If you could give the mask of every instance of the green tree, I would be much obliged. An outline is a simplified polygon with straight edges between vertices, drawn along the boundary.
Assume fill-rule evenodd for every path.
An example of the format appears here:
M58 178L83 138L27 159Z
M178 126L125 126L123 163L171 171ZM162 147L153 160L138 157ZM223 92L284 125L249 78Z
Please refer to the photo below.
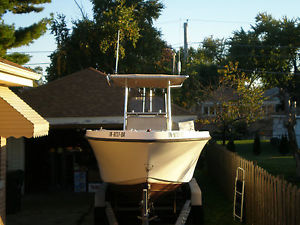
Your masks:
M209 37L204 39L197 49L193 48L189 48L188 53L188 60L185 62L183 62L182 70L182 74L188 74L190 77L184 83L181 89L174 90L173 98L176 103L177 104L189 109L193 107L197 111L198 111L197 107L199 102L201 101L204 95L203 90L208 86L213 88L217 85L220 75L218 71L221 66L225 65L226 61L226 52L225 43L223 39L213 39L213 37ZM179 55L183 55L183 49L181 49L175 54Z
M189 77L184 83L182 88L174 90L173 99L175 103L190 110L193 106L197 112L197 107L200 101L205 97L206 87L211 87L212 90L217 85L220 74L218 72L218 66L214 64L195 63L195 64L189 66L190 73L188 71Z
M42 11L45 8L37 6L46 3L50 3L52 0L35 0L17 1L13 1L5 0L0 2L0 37L1 35L0 43L0 57L4 58L22 65L29 61L30 56L26 54L17 53L7 54L7 50L23 46L28 45L41 36L45 33L47 29L47 25L50 21L50 19L44 18L38 22L31 25L27 27L16 28L14 24L10 25L5 23L3 17L6 13L19 14L24 14L33 12L37 13Z
M202 63L209 64L213 64L224 65L224 63L226 59L226 47L224 39L213 39L213 37L208 37L203 40L202 45L202 46L197 49L197 53L195 54L199 57L192 57L195 59L200 59Z
M158 63L161 59L162 53L167 46L161 39L161 34L153 26L153 20L159 16L162 6L158 1L146 1L142 0L128 1L120 0L114 1L104 0L92 0L94 13L93 21L85 18L73 22L73 26L72 31L68 30L65 21L65 17L60 15L52 24L52 31L56 37L57 49L51 56L51 64L48 70L48 81L52 80L90 66L108 73L114 73L118 30L120 30L120 49L119 72L124 73L132 73L145 72L150 73L164 68Z
M261 109L264 100L263 93L263 88L250 82L250 80L244 72L239 71L238 67L238 63L226 65L223 74L220 78L217 87L208 87L203 91L206 95L206 100L213 104L216 110L216 115L213 117L199 119L201 123L207 123L215 125L219 130L222 136L224 146L226 139L234 139L235 128L241 123L249 125L261 117L263 113Z
M299 88L300 82L299 69L300 63L299 59L300 39L300 27L299 18L293 19L288 19L287 17L277 20L267 13L259 13L256 18L256 23L247 33L244 30L236 31L230 42L229 54L229 58L239 62L240 68L244 69L252 80L259 78L266 87L279 87L281 92L280 96L284 110L283 111L286 115L286 122L289 141L297 163L297 172L300 177L300 153L298 149L294 127L296 123L295 102L300 100L300 93Z

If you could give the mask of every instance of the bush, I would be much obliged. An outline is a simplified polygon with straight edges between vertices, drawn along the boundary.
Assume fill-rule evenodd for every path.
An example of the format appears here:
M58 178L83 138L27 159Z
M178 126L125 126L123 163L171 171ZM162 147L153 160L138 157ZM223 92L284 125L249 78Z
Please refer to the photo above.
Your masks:
M287 137L288 136L282 136L282 137L279 144L279 150L280 154L285 155L289 153L290 152L289 145L289 141Z
M259 155L261 152L261 150L260 137L258 133L256 133L255 136L253 147L253 152L255 155Z
M273 146L277 146L275 147L279 146L280 142L280 139L276 137L272 137L270 140L270 144Z
M229 151L234 152L235 152L235 147L234 140L230 139L232 140L229 140L228 144L226 146Z

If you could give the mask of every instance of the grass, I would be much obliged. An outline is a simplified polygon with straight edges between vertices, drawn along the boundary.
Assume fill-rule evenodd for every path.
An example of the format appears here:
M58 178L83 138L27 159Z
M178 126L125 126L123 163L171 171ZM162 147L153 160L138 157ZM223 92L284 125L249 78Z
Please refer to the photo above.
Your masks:
M234 221L232 216L233 210L233 204L231 200L230 202L207 174L206 170L196 170L194 174L201 189L203 196L204 218L204 225L218 225L222 224L231 225L236 225L240 223Z
M261 154L257 155L253 154L253 140L235 140L236 151L239 155L246 159L256 162L259 166L265 169L270 173L276 176L282 176L288 181L300 187L300 181L296 177L296 162L292 154L285 155L281 155L277 147L270 144L269 140L261 140Z

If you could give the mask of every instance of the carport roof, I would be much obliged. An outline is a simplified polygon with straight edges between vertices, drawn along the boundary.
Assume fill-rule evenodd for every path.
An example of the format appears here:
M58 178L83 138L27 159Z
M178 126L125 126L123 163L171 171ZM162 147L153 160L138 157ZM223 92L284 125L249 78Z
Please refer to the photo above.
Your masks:
M0 136L7 138L10 137L19 137L24 136L29 138L32 137L36 137L43 136L48 134L49 127L49 123L44 119L28 105L7 87L0 86Z

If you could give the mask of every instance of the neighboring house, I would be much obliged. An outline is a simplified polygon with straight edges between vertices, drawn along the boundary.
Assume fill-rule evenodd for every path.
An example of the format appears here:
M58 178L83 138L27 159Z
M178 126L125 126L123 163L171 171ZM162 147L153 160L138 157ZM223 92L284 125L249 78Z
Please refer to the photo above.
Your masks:
M22 149L21 151L16 149L16 154L12 151L7 165L10 169L15 161L22 165L26 164L25 178L25 182L31 183L27 190L32 190L33 186L37 187L45 185L61 186L70 185L70 183L65 185L63 180L68 180L72 183L72 172L77 169L80 163L84 164L80 158L89 158L91 150L85 139L85 130L88 129L122 129L123 125L124 89L108 83L105 74L93 68L87 68L64 77L35 88L27 89L21 92L19 96L47 120L50 124L50 131L48 136L37 140L25 139L13 139L10 143ZM178 122L191 120L195 120L197 116L176 105L172 105L173 121ZM166 108L159 97L153 97L153 110L157 110ZM130 99L129 110L139 111L134 107L140 103L140 97ZM132 89L129 93L130 96L135 94L139 91ZM48 177L42 177L41 174L48 174ZM30 159L30 163L25 161L25 158ZM25 151L26 155L18 154ZM78 159L75 158L82 154ZM65 175L65 179L61 178Z
M200 102L199 105L200 110L199 117L203 118L215 116L217 112L217 110L220 110L218 99L221 98L225 100L227 99L231 99L234 94L233 93L230 89L226 89L228 90L222 91L222 95L220 98L220 93L216 90L213 94L212 92L212 97L208 98L208 100ZM269 118L278 111L277 107L280 103L280 101L278 97L279 92L279 88L271 88L273 89L269 89L264 92L264 96L266 99L263 103L262 110L264 113L265 117Z
M267 138L271 138L273 134L273 125L272 127L273 119L272 115L280 113L279 108L280 103L280 99L278 98L279 90L278 88L272 88L264 92L264 97L267 99L263 102L262 111L264 115L262 119L258 121L251 126L251 130L255 132L259 130L262 136L264 136ZM199 113L198 112L198 117L202 119L215 117L218 111L218 110L222 110L218 102L218 99L222 99L222 101L226 101L228 99L234 99L235 97L232 90L227 89L220 91L214 91L210 97L205 101L199 103L198 109ZM214 126L209 125L205 127L212 131L216 130Z
M24 136L29 138L43 136L48 134L49 127L49 123L45 120L28 105L9 89L9 87L24 86L33 87L33 80L39 80L41 76L24 67L0 58L0 225L5 224L6 210L5 202L6 196L6 167L7 155L10 151L6 146L6 142L7 138L12 137L18 138Z
M258 121L251 126L252 131L260 131L261 135L262 136L269 139L272 137L280 138L283 136L287 136L286 121L286 116L283 111L281 107L281 103L279 97L279 88L273 88L265 91L263 96L267 98L263 103L262 109L264 113L263 119ZM212 98L202 102L199 105L199 112L198 116L203 119L203 118L214 117L219 109L217 102L213 100L220 98L220 93L217 91L215 91L212 96ZM298 146L300 146L300 116L298 116L296 118L297 124L296 122L295 130ZM230 90L225 90L227 91L222 92L224 98L231 98L233 94ZM207 126L207 129L214 130L214 127L210 126ZM296 110L299 115L299 105Z
M274 115L273 118L273 135L272 137L281 139L283 135L288 137L288 134L287 129L285 125L287 120L286 115ZM300 144L300 116L296 116L296 126L294 127L296 135L296 138L298 146L299 148Z

